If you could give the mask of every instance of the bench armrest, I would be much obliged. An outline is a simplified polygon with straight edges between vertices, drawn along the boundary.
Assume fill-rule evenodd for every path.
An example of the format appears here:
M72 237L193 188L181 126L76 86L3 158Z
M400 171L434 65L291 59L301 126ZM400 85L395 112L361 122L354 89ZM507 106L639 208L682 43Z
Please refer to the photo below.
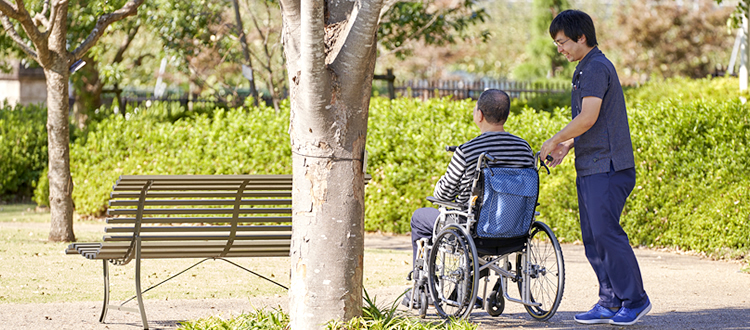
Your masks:
M455 202L443 201L436 198L432 196L428 196L426 199L431 202L440 206L442 206L457 209L465 209L468 207L464 204Z

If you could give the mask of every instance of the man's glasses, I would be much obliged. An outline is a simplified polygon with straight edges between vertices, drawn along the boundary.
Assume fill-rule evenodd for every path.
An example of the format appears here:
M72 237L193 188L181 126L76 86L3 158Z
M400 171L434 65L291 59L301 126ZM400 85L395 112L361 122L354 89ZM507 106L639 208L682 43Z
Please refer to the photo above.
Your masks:
M567 42L571 40L569 37L567 40L560 42L559 42L556 40L553 41L554 45L557 47L561 47Z

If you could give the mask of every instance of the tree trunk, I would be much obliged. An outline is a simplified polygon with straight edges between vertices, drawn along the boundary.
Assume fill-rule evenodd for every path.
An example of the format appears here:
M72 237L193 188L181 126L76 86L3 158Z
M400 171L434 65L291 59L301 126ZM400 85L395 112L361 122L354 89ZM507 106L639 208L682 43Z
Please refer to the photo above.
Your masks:
M69 102L68 98L71 58L67 50L67 42L66 38L67 30L67 5L60 9L54 28L50 31L48 56L42 61L47 83L47 97L48 119L47 123L48 139L49 170L48 174L50 194L51 228L48 239L52 241L75 241L75 236L73 230L73 217L74 207L72 198L73 184L70 169L69 134Z
M89 120L96 110L102 105L101 96L103 88L103 83L100 78L98 64L93 57L86 55L83 59L87 64L76 73L80 81L77 85L80 89L76 91L76 99L73 111L76 125L80 129L85 128Z
M248 79L250 91L250 96L253 97L253 104L257 107L259 104L259 96L255 85L254 74L254 70L250 56L243 25L239 9L239 5L237 0L232 0L235 17L238 31L237 31L243 53L244 59L243 65L246 65L249 70L244 70L244 66L242 72L243 76Z
M375 50L378 15L382 3L364 1L341 6L328 5L328 16L325 1L299 1L281 1L285 27L282 35L289 77L291 108L290 130L293 158L293 228L291 254L290 312L292 329L320 329L330 320L347 320L361 315L364 237L364 181L363 162L371 88L376 56ZM331 21L332 16L356 21ZM339 11L349 11L352 15L344 15Z
M48 118L47 122L49 159L48 161L49 171L48 175L50 192L49 197L51 216L51 228L48 239L52 241L75 241L75 236L73 230L73 213L74 209L72 198L73 183L70 171L69 144L69 116L68 83L69 73L65 64L55 63L54 68L44 69L47 83L47 96Z

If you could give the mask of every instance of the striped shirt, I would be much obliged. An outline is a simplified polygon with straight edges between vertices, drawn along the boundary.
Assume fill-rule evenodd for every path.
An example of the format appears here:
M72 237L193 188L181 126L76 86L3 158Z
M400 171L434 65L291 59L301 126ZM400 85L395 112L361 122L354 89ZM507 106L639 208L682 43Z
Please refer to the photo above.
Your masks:
M506 132L486 132L462 145L456 149L445 173L436 184L433 196L439 200L463 203L468 202L471 194L471 188L478 159L482 153L488 153L495 157L498 166L518 168L534 166L534 156L531 148L525 140Z

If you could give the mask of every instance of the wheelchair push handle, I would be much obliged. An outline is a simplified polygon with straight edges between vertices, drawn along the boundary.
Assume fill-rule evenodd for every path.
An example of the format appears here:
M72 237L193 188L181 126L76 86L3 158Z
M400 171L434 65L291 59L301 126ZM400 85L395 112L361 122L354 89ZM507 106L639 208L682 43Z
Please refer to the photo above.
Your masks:
M550 173L550 171L544 160L540 159L540 152L537 152L535 156L535 159L538 159L539 165L537 165L537 170L541 169L541 167L544 167L549 175ZM547 154L545 158L548 162L552 162L554 159L551 155Z
M458 146L446 146L445 149L448 152L455 152L457 150Z

